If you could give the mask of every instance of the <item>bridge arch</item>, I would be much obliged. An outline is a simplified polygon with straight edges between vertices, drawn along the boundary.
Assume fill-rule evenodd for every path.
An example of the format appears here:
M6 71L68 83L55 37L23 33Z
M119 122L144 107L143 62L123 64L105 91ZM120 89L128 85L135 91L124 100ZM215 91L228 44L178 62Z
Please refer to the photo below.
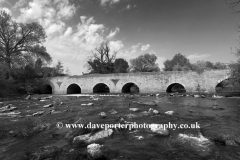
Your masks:
M215 87L216 94L217 93L229 93L238 92L239 94L240 90L240 82L233 78L230 78L226 77L226 79L220 80L218 82Z
M43 94L53 94L53 87L49 84L46 84L42 85L42 86L40 90L40 93Z
M122 88L122 93L140 93L140 89L139 88L136 84L132 82L127 82L129 83L124 84Z
M93 93L110 93L110 90L109 86L104 83L100 83L96 84L93 88Z
M183 84L179 83L173 83L169 85L168 86L166 90L167 93L172 93L176 92L181 93L185 93L186 91L186 90Z
M67 94L80 94L81 93L81 89L79 85L75 83L71 84L67 87Z

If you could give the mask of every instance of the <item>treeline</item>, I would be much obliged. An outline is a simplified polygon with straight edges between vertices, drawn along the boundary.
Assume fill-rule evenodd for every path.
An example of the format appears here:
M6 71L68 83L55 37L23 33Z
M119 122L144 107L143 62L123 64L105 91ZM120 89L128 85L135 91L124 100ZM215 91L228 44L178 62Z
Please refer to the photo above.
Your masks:
M135 72L158 72L161 70L160 69L157 63L157 56L153 54L148 54L141 55L138 57L130 60L130 66L128 63L125 59L120 58L116 58L117 53L114 53L110 54L110 49L107 42L103 43L102 43L100 47L95 50L95 52L93 52L93 56L88 60L87 65L89 70L88 74L92 74L96 73L101 74L122 73ZM164 62L164 66L163 70L166 71L196 71L199 73L203 72L204 70L219 69L226 69L229 67L225 64L220 62L213 63L209 61L199 61L196 63L190 63L189 59L180 53L177 53L171 60L167 60Z
M164 70L167 71L188 71L190 70L200 72L200 73L204 71L204 70L221 69L226 69L229 67L225 64L220 62L213 63L209 61L199 61L195 63L190 63L189 59L185 57L185 56L180 53L178 53L170 60L166 60L164 63Z

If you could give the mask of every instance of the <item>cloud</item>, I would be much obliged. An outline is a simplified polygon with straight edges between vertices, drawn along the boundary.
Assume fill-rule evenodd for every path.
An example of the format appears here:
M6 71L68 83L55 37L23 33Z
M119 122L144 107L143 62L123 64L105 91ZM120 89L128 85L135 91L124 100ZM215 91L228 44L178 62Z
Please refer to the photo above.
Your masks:
M201 54L195 53L191 55L189 55L186 57L190 60L197 60L206 58L212 55L210 54Z
M111 6L112 5L120 2L120 0L100 0L102 6L105 6L110 5Z
M114 52L117 52L123 48L124 46L122 42L123 41L118 40L116 41L110 41L109 44L110 50Z
M110 32L110 34L106 37L109 39L113 38L116 34L118 34L120 30L121 29L117 28L115 30Z
M5 7L1 8L0 6L0 10L2 10L11 15L12 13L10 9Z
M116 35L120 32L119 28L112 29L109 34L108 29L104 24L97 24L93 17L90 17L82 15L79 18L79 22L75 25L69 26L65 21L71 18L75 15L77 8L67 0L59 0L51 1L45 0L41 1L37 0L34 0L30 2L29 1L28 6L20 8L20 15L16 20L23 22L27 22L38 21L42 25L46 32L47 36L46 42L43 44L46 46L48 53L52 56L55 61L60 60L71 70L72 74L80 74L85 71L84 66L87 62L88 56L92 55L92 51L97 47L104 41L107 40L109 41L109 45L112 51L117 51L123 48L123 43L119 40L113 40Z
M141 43L137 43L139 44L132 45L130 48L126 49L123 50L123 49L118 52L118 57L123 58L129 61L129 60L137 57L142 54L145 54L143 50L141 49L143 48L147 48L144 46L149 46L147 45L151 46L149 44L145 45L142 45Z
M24 6L27 2L27 0L20 0L18 1L17 1L13 7L14 9Z
M143 45L141 48L141 51L145 51L149 49L150 47L150 45L148 43L147 45Z

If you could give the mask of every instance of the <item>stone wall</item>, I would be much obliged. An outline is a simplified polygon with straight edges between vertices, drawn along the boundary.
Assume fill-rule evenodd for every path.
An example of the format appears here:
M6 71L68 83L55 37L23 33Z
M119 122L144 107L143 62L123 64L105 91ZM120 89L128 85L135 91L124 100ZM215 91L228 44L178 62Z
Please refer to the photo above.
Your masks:
M223 80L228 78L229 74L229 70L209 70L211 71L206 71L200 74L196 72L191 71L187 72L181 71L180 72L176 71L169 72L141 73L132 73L110 74L98 74L77 76L63 77L57 77L51 78L46 81L46 84L50 84L53 90L53 94L66 94L68 86L72 84L76 84L80 86L81 90L81 93L93 93L93 87L99 83L103 83L107 85L110 89L110 93L122 93L122 88L125 84L130 83L135 83L139 87L140 93L153 93L166 92L168 86L174 83L178 83L184 86L187 92L197 92L198 90L202 91L211 92L215 92L215 88L217 84Z

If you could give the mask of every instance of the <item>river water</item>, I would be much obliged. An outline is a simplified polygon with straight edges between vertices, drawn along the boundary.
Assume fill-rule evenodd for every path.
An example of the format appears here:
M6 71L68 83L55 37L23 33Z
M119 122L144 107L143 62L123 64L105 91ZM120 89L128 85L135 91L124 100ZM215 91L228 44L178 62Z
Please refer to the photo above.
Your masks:
M205 98L185 96L169 96L155 97L143 96L104 97L105 101L92 101L87 97L76 97L60 98L66 104L73 107L74 115L64 115L73 117L74 120L80 117L88 119L93 123L117 123L118 116L123 116L126 121L141 124L145 123L150 124L189 124L199 124L200 128L168 129L170 134L167 136L156 134L146 129L123 130L116 133L111 137L105 139L98 142L103 145L106 149L105 153L109 159L122 160L172 160L203 160L207 159L212 160L236 160L240 159L240 98L230 98L220 97L214 98L209 96ZM29 145L33 145L34 136L32 142L16 139L9 148L7 143L0 143L0 149L4 147L6 151L0 153L6 159L11 159L11 155L20 152ZM110 115L104 119L99 119L98 112L108 112L111 108L119 112L115 115ZM31 105L32 101L19 101L9 100L9 102L19 105L23 104ZM94 102L94 107L79 107L82 102ZM44 142L42 145L47 145L56 144L58 140L60 147L63 142L59 139L55 141ZM158 114L145 114L151 108L160 112ZM137 112L130 111L129 108L139 108ZM168 111L173 111L172 116L164 113ZM66 134L68 132L62 131L56 131L62 134ZM47 136L50 131L42 133ZM56 120L63 115L59 115L59 117L54 116ZM35 141L40 140L37 136ZM87 148L80 148L81 151ZM21 146L22 148L16 147Z

